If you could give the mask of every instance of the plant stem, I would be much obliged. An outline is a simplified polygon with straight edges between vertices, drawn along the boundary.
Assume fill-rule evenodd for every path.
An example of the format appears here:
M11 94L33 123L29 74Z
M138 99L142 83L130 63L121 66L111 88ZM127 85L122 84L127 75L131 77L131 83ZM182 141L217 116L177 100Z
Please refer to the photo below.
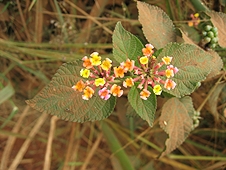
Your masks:
M134 170L134 169L125 151L123 150L121 145L114 133L113 131L108 125L105 121L101 121L101 128L103 132L105 139L106 139L109 146L112 152L117 158L119 161L121 165L124 170Z
M206 6L205 5L201 0L190 0L191 3L197 11L209 11L209 8Z

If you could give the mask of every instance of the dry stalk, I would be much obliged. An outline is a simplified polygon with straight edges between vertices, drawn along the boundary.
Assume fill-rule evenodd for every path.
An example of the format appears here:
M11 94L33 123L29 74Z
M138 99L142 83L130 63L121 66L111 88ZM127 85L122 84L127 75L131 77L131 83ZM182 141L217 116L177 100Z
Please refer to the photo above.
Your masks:
M81 166L81 170L86 170L87 167L91 159L95 152L98 148L98 146L102 138L103 134L102 133L100 134L99 135L90 151L86 158L82 167Z
M21 161L27 150L29 146L32 141L33 137L37 134L40 129L42 125L45 121L47 117L47 114L46 113L42 113L37 121L37 122L32 129L29 134L27 139L25 141L21 147L14 160L9 168L11 170L16 170Z
M70 128L73 130L71 130L69 142L67 150L66 157L64 163L63 170L69 170L70 168L69 166L68 168L68 163L70 160L72 152L71 153L73 146L74 142L74 138L76 126L76 123L72 123L72 127Z
M7 169L8 162L10 154L12 150L14 144L16 140L16 137L14 136L10 136L7 141L7 143L2 156L0 167L1 170L3 170ZM24 110L17 121L17 122L13 129L12 128L12 133L18 133L19 131L23 120L27 114L30 107L28 106L26 106Z
M44 166L43 170L49 170L51 166L51 152L52 144L55 132L56 127L56 123L58 119L56 116L52 116L50 125L50 129L48 139L46 151L45 155Z

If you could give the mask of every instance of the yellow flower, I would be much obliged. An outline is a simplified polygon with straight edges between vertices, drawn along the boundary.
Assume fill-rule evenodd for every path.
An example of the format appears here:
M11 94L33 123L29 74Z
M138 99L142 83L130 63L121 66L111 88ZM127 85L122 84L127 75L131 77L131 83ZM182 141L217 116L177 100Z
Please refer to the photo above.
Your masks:
M139 59L139 60L141 64L147 64L148 62L148 57L146 56L144 56Z
M165 56L167 57L163 57L162 60L166 65L169 65L172 60L173 57Z
M77 82L76 85L72 86L72 88L76 91L77 90L81 92L82 92L82 91L85 87L85 83L81 80Z
M113 96L116 96L121 97L123 93L123 90L121 90L121 87L115 84L111 87L110 91Z
M101 67L103 70L107 71L111 68L112 64L111 65L112 61L108 58L107 58L102 62Z
M92 58L90 60L93 66L97 66L101 64L101 57L100 57L98 52L94 52L90 55Z
M173 77L174 75L174 73L172 69L167 69L166 71L165 69L165 74L167 78Z
M160 95L162 91L162 89L160 85L155 85L153 89L153 91L156 95Z
M123 80L123 85L125 88L130 87L131 87L135 84L134 83L132 78L127 78L124 82Z
M119 77L123 78L124 76L125 71L123 67L121 66L117 67L114 67L114 71L115 77Z
M82 77L87 78L90 76L90 70L86 69L81 69L80 74Z
M147 100L147 99L150 95L151 94L148 90L144 89L140 92L140 98L144 99L142 100Z
M95 86L103 86L105 84L105 80L102 78L99 78L95 79L95 83L94 81Z
M94 92L94 91L91 87L87 86L84 90L83 92L85 93L82 95L82 97L84 100L88 100L93 96Z
M196 18L200 17L199 16L199 13L195 13L194 16Z

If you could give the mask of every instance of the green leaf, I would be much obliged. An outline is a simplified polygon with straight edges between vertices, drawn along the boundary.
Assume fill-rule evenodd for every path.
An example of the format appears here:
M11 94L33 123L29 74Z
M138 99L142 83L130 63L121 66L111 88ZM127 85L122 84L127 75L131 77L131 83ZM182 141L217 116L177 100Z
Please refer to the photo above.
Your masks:
M75 61L73 62L69 62L62 65L54 76L49 84L38 94L32 99L26 101L28 105L37 110L41 112L44 112L48 114L55 115L62 119L77 122L93 121L97 120L101 120L109 116L113 110L116 102L116 98L112 96L110 99L106 100L101 99L96 93L91 99L87 101L82 99L82 93L72 89L72 86L78 82L81 78L80 75L80 71L82 67L82 61Z
M139 12L139 22L141 23L144 34L146 38L154 47L158 49L162 48L167 44L170 42L175 42L176 40L176 35L175 28L172 21L166 13L161 9L155 6L152 6L146 3L138 1L137 3L137 7Z
M200 48L196 47L195 45L187 44L169 43L162 51L159 55L158 57L158 61L160 62L162 61L162 57L167 56L169 56L173 57L171 64L178 68L179 70L172 79L172 80L176 82L177 86L173 89L169 90L163 88L164 91L177 97L181 97L185 95L191 94L196 88L199 83L203 80L204 80L211 70L211 62L212 56ZM167 66L163 65L159 70L165 70Z
M192 118L192 117L194 113L194 108L192 103L192 99L190 97L186 96L186 97L180 99L176 98L175 97L168 100L163 106L161 115L159 119L159 122L160 126L169 136L165 143L166 147L165 151L161 153L161 156L163 156L170 153L171 152L183 143L189 134L191 132L193 123Z
M125 30L120 22L119 21L116 25L113 35L113 53L115 60L116 60L121 63L122 62L129 58L129 59L134 60L137 62L137 57L140 56L142 56L142 48L144 48L144 47L140 40L135 36L129 32ZM139 63L135 63L137 64Z
M1 104L6 101L11 97L14 95L15 91L13 87L9 81L4 75L0 74L0 81L1 79L0 86L0 104ZM2 86L3 86L5 87L1 89Z
M218 38L219 38L218 42L220 46L225 48L226 46L226 38L225 40L226 34L226 14L219 12L211 11L207 11L209 12L205 12L212 18L210 19L214 26L215 27L217 27L218 31Z
M128 94L128 100L133 108L142 119L148 122L149 126L152 126L154 121L156 108L156 97L151 88L149 86L148 90L152 93L151 94L147 100L144 100L140 98L140 89L137 88L137 85L134 85L130 90Z

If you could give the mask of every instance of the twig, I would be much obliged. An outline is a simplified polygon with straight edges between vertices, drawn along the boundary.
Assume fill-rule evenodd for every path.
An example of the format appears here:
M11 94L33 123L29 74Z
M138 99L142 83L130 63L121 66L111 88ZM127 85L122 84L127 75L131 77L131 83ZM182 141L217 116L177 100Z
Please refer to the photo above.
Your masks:
M21 161L27 150L33 138L38 132L40 128L45 121L47 117L47 114L46 113L42 113L37 121L37 122L33 128L30 132L27 139L25 141L21 147L14 160L9 168L11 170L16 170L16 169Z
M81 170L86 170L87 167L90 161L90 160L94 154L97 149L100 142L102 138L103 134L101 133L96 140L88 155L85 160L83 166L82 165Z
M67 3L74 8L80 12L84 15L88 17L87 18L91 20L99 26L100 26L107 32L112 35L113 33L111 30L104 26L97 20L96 21L95 17L90 16L90 15L80 8L78 7L74 4L68 0L65 0L66 4Z
M52 143L54 136L55 131L56 123L58 119L56 116L53 116L51 119L50 129L49 133L47 146L45 156L44 166L43 170L49 170L51 165L51 153Z
M73 146L74 142L74 138L75 132L76 123L72 123L72 129L70 135L69 143L68 146L66 156L64 163L63 170L67 170L68 168L68 163L70 159L71 154L72 152L71 153Z
M18 9L19 11L20 16L24 29L25 33L27 37L28 41L31 41L30 35L28 31L27 27L23 14L19 0L16 0Z
M16 138L15 136L10 136L7 141L7 143L4 150L1 161L0 168L2 170L8 169L7 168L8 160L13 146L15 142ZM12 130L12 133L18 133L18 132L20 129L22 122L24 118L27 114L30 107L28 106L26 106L23 112L20 116L19 119L18 119L16 124Z

